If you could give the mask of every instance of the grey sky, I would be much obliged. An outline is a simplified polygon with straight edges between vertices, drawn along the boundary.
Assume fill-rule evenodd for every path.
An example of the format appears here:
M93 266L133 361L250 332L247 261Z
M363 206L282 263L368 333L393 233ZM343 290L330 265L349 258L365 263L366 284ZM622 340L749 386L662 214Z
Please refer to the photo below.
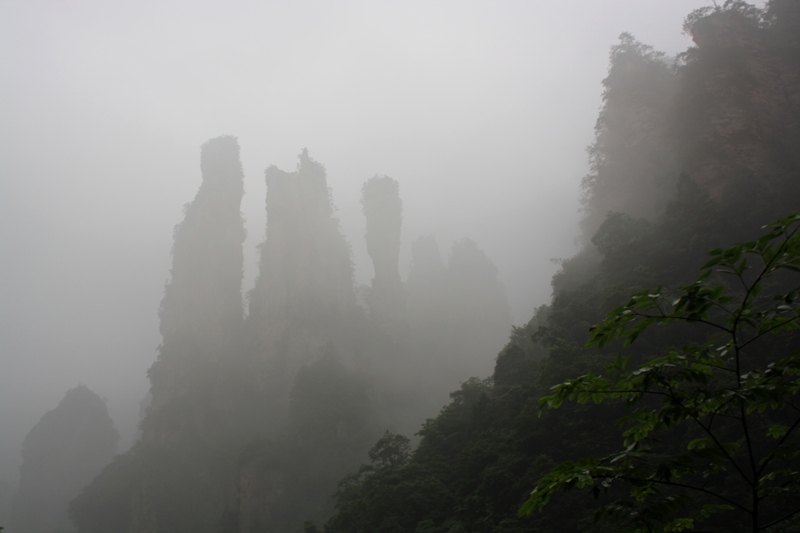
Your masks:
M253 283L257 245L264 236L264 169L272 164L291 171L303 146L326 167L343 228L353 248L358 283L369 283L372 272L363 240L364 222L358 201L362 182L379 172L400 181L404 218L401 272L406 273L411 242L422 234L434 234L445 252L456 238L471 237L498 264L517 324L529 319L534 307L548 301L553 258L571 256L577 231L579 184L587 169L585 148L592 140L609 50L623 30L671 55L691 44L681 33L682 19L693 9L710 4L702 0L464 1L437 2L263 1L68 1L4 0L0 8L0 477L14 478L19 444L27 431L73 387L82 382L105 398L127 445L159 341L157 311L169 270L172 229L199 186L199 146L208 139L226 133L239 137L246 180L244 211L248 229L245 291Z

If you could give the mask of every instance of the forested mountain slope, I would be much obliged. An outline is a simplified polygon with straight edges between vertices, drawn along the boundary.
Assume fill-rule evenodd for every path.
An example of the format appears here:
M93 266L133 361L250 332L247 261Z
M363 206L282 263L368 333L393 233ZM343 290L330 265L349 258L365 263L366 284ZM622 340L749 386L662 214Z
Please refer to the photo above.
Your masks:
M539 413L539 398L549 394L552 386L568 378L600 371L613 360L620 346L614 343L601 352L585 347L591 328L636 291L659 286L671 291L694 280L709 250L756 237L765 223L800 208L800 77L800 4L787 0L772 0L761 10L742 2L727 2L725 6L700 10L687 17L686 29L696 43L672 64L662 55L625 34L613 49L595 143L590 149L592 172L585 180L585 245L581 252L566 261L553 279L553 302L539 309L526 326L516 329L499 355L491 378L466 382L437 417L422 425L420 446L411 453L406 437L387 434L372 448L371 462L342 481L337 496L337 512L324 526L325 533L398 532L618 531L618 526L592 523L598 503L586 491L576 490L553 500L544 513L520 518L516 513L540 478L561 461L611 453L622 444L615 422L623 413L621 406L565 404L557 411ZM625 352L635 361L699 340L691 329L651 329ZM702 525L721 532L750 525L720 520Z

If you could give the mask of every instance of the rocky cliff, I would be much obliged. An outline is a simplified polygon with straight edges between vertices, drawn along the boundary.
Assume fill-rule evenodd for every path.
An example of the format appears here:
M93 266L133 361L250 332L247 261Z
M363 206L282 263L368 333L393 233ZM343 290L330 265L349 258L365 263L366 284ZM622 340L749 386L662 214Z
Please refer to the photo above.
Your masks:
M285 407L291 386L299 369L320 357L325 346L334 344L341 353L351 352L354 337L352 328L359 311L356 305L352 265L349 246L341 233L334 211L323 165L310 158L307 150L302 151L295 172L286 172L272 166L265 173L267 188L266 206L267 212L266 240L261 246L259 274L249 300L248 328L262 372L262 381L272 397Z
M402 218L402 202L399 195L399 185L397 181L387 176L375 176L367 181L362 188L362 206L366 221L366 232L365 236L368 252L372 261L375 273L367 299L370 317L377 327L395 343L408 333L406 314L406 292L399 273L399 261Z
M175 228L172 271L160 309L162 342L157 360L149 370L152 399L141 424L142 436L130 451L116 458L71 504L71 516L82 532L95 533L117 532L150 533L187 530L214 532L235 476L232 462L241 447L257 429L251 416L239 416L243 406L257 402L243 361L242 246L245 234L240 208L243 191L243 175L236 138L225 136L210 140L200 149L202 181L194 201L186 205L184 220Z

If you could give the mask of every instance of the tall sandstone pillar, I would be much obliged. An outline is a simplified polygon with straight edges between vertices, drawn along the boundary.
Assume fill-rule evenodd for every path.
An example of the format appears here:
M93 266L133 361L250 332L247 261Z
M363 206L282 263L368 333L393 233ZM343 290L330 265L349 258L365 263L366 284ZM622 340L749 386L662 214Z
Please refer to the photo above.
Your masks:
M366 220L366 237L367 250L372 260L375 273L367 300L371 319L382 332L398 340L407 330L405 288L401 280L398 267L402 218L402 202L399 196L399 186L397 181L387 176L374 176L363 185L361 202Z
M242 247L245 233L240 207L243 194L243 176L237 140L229 135L210 140L201 147L202 182L194 200L185 207L185 219L175 227L171 278L166 287L160 310L162 342L157 360L149 370L152 400L141 423L142 435L131 451L119 456L89 484L82 494L72 502L71 516L82 533L172 533L176 531L216 533L225 501L231 501L237 452L253 437L252 421L247 418L250 384L244 377L243 310L241 288L243 269Z
M241 288L243 273L243 244L245 233L240 207L244 191L243 176L238 143L235 137L222 136L206 142L201 149L202 182L195 198L185 209L185 219L175 227L171 279L167 284L160 311L162 341L158 359L149 372L152 388L152 409L158 409L172 399L190 392L217 362L232 356L237 350L242 331L243 307Z
M299 369L315 360L322 352L332 346L340 352L352 341L351 329L356 311L353 270L349 246L341 233L329 193L324 166L310 158L306 149L302 151L295 172L285 172L272 165L265 173L267 192L266 202L267 216L266 240L261 247L260 271L250 298L249 329L251 337L255 339L257 355L264 373L263 382L275 400L278 409L284 407L290 388Z

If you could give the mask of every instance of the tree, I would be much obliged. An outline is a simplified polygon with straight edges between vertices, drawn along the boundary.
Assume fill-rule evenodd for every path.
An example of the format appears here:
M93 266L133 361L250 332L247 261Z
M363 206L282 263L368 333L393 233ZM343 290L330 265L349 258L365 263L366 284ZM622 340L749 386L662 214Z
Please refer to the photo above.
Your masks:
M403 470L410 460L411 450L409 438L386 431L369 452L370 463L359 468L357 472L345 476L340 482L336 495L336 512L324 526L325 533L337 533L342 532L353 533L404 531L401 525L397 523L397 517L401 516L411 524L417 523L413 518L418 506L407 505L404 513L399 513L398 508L409 502L409 496L419 489L414 480L406 477Z
M587 347L602 348L621 339L623 349L657 325L672 328L676 346L659 356L637 365L633 358L618 355L605 376L589 373L554 386L551 394L540 399L540 409L557 408L566 400L601 403L611 400L621 401L629 411L620 421L624 447L617 453L562 463L540 479L518 514L527 515L543 508L553 495L575 488L589 488L595 498L612 498L599 509L595 519L620 520L628 531L692 531L705 519L704 530L760 532L795 521L800 514L800 350L800 278L800 214L794 214L765 226L766 231L759 239L712 251L696 282L679 289L677 298L664 289L636 292L626 305L612 310L602 323L593 328Z

